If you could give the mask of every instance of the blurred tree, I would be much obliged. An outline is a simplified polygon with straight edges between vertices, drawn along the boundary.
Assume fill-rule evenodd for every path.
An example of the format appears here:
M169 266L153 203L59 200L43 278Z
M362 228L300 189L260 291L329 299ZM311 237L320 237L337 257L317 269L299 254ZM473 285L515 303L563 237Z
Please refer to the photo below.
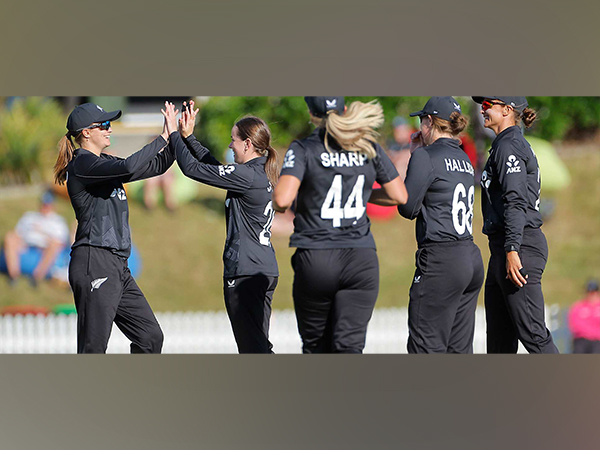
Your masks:
M58 141L66 131L65 126L66 118L59 103L55 99L39 97L21 97L12 101L10 107L0 110L0 185L50 181L56 154L56 148Z

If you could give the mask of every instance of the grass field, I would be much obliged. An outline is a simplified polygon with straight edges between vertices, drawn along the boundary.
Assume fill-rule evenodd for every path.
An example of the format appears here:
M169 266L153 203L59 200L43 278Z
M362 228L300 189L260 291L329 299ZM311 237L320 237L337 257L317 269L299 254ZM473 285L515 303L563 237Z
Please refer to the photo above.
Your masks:
M222 291L222 263L221 256L225 235L223 207L225 192L201 185L197 200L180 207L174 215L160 208L152 212L146 211L140 203L130 200L130 220L134 242L140 252L143 266L138 282L155 311L197 310L215 310L223 308ZM544 279L544 292L548 304L557 303L566 307L580 297L585 282L589 276L600 277L600 153L593 144L560 147L560 154L570 170L573 181L569 187L555 196L556 208L554 215L545 223L543 229L549 241L550 256ZM406 306L414 267L414 254L416 247L414 236L414 223L396 216L392 221L373 223L372 230L377 242L381 273L379 307ZM72 302L70 289L45 283L34 290L24 278L15 286L9 286L7 276L0 276L0 306L19 304L49 306ZM9 195L0 191L0 237L12 228L25 211L36 209L39 196L34 192ZM274 308L292 308L291 289L293 275L289 261L294 250L288 247L288 237L276 236L272 241L277 253L281 276L274 298ZM488 256L487 239L481 232L480 193L476 191L474 235L486 265ZM58 211L71 222L75 220L68 200L58 200Z

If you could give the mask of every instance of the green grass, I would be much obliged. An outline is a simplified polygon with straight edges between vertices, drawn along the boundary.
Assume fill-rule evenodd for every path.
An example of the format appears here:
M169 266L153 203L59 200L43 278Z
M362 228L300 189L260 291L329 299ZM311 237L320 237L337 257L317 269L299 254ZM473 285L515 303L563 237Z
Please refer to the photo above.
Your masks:
M133 240L141 255L143 267L141 276L137 280L155 311L194 310L217 310L223 308L222 289L222 253L225 234L223 207L225 192L201 185L197 199L181 207L173 215L160 207L152 212L146 211L140 203L130 200ZM591 276L600 277L600 152L591 146L579 146L562 150L561 155L571 171L572 183L567 189L555 196L557 205L554 216L542 227L549 241L550 254L543 285L547 303L568 306L580 297L586 281ZM397 216L391 222L373 222L372 230L377 242L381 273L379 307L406 306L414 268L414 254L416 250L414 235L414 223ZM15 287L8 286L7 276L0 276L0 305L29 304L51 307L57 304L73 302L70 290L45 283L34 290L23 278ZM293 275L289 261L294 250L289 248L287 237L275 236L273 240L281 272L280 281L274 297L274 308L292 308L291 290ZM38 196L34 194L7 199L0 191L0 236L13 227L24 212L37 208ZM489 255L486 237L481 234L480 192L476 191L474 238L481 250L485 266ZM65 200L58 200L58 211L71 222L75 220L70 204Z

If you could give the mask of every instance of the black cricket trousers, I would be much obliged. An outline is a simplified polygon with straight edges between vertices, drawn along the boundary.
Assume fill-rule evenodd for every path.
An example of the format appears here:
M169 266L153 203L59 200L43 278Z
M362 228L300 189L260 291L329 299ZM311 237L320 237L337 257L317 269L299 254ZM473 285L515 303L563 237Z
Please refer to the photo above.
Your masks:
M525 228L519 254L523 267L528 274L527 283L521 289L506 278L506 253L504 249L504 236L490 236L489 245L491 253L485 285L485 303L487 330L487 353L517 353L519 339L529 353L559 353L545 324L544 301L541 282L548 255L548 248L546 238L540 229Z
M365 345L367 327L373 312L379 289L379 268L376 250L372 248L349 248L345 249L297 249L292 258L292 266L295 273L293 285L293 297L299 332L303 343L303 353L362 353Z
M440 242L423 245L416 253L416 269L410 290L409 313L409 337L407 347L408 353L473 353L473 342L477 299L483 283L484 271L480 250L470 239L461 241Z
M271 307L273 295L279 278L262 275L253 275L234 278L224 279L224 299L227 312L238 348L238 353L272 353L273 346L269 340L269 329L272 307Z
M105 353L114 322L131 342L131 353L161 353L163 342L163 333L150 306L131 274L126 259L114 254L107 249L90 246L80 246L72 249L69 270L69 280L74 296L78 316L77 339L77 353Z

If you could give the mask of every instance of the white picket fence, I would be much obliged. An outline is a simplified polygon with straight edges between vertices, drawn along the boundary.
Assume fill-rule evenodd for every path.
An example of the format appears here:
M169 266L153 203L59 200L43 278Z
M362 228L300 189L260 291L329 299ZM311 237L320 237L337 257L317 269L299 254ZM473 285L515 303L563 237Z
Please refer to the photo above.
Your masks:
M224 310L214 312L173 312L156 314L165 336L163 353L179 354L188 353L236 353L237 351L230 325ZM0 353L52 353L59 354L76 352L76 315L0 316ZM377 308L374 313L368 329L365 353L406 353L406 344L408 336L406 308ZM298 334L295 316L293 310L275 310L272 315L270 337L275 353L301 353L301 341ZM483 308L477 308L474 344L474 353L485 353L486 347L485 314ZM109 344L108 353L129 353L129 342L115 325ZM559 309L554 305L546 309L547 324L552 332L559 326L555 318ZM521 345L520 352L526 352Z

